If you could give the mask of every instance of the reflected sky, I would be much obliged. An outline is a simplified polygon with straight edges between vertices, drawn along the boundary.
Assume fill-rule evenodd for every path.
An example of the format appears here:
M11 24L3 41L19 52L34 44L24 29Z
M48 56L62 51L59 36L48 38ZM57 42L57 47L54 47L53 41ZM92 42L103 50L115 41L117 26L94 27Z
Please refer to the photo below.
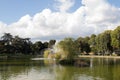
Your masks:
M40 60L36 61L28 60L14 60L4 61L0 61L0 80L119 80L120 78L120 60L118 59L111 59L95 58L88 58L86 59L90 60L90 67L83 67L67 66L62 66L58 64L55 64L51 63L51 61L44 61ZM47 64L44 64L44 62L47 62ZM10 64L8 65L10 66L6 66L6 64ZM15 65L10 65L11 64L17 64ZM48 63L50 62L50 64Z

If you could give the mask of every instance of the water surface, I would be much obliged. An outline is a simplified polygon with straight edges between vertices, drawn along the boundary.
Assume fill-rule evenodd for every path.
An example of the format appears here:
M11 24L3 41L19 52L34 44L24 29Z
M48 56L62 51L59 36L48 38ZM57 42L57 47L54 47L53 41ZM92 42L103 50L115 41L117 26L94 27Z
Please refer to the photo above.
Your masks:
M54 64L54 60L30 60L22 59L16 60L18 59L4 60L0 60L0 80L120 80L120 59L112 59L94 58L86 58L91 61L90 67L82 67L66 66L62 66L58 64Z

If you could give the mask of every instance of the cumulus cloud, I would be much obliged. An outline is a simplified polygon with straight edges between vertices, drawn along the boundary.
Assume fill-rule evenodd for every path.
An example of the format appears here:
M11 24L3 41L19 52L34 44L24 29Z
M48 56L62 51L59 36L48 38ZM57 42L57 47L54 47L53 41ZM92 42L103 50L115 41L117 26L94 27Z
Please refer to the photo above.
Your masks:
M58 2L59 3L55 6L61 11L59 12L65 12L71 8L74 4L74 1L76 0L54 0Z
M36 14L34 16L26 15L22 17L16 22L12 23L9 25L6 24L2 22L0 22L0 36L4 35L3 34L3 33L8 32L12 34L13 35L18 35L21 37L29 37L35 39L45 40L54 39L60 39L66 37L74 37L85 36L93 34L93 33L96 34L108 29L113 29L117 26L120 25L120 9L114 6L110 5L107 1L108 0L83 0L81 1L82 5L75 11L71 13L67 12L67 10L68 10L73 6L74 2L73 0L56 0L62 4L57 7L59 7L59 11L57 12L53 12L52 10L48 9L44 9L43 11Z

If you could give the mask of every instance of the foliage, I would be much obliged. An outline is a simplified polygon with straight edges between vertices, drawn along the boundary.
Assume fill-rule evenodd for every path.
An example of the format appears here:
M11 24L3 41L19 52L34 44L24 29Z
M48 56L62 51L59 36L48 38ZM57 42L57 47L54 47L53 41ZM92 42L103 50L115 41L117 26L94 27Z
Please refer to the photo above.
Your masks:
M112 51L111 40L111 35L110 37L111 31L106 31L103 33L99 34L96 38L96 43L97 51L103 53L107 52L108 50L109 52Z
M50 50L45 50L44 52L44 56L43 54L44 58L48 58L49 53L50 55Z
M91 50L92 51L96 53L97 52L96 45L96 35L94 34L92 34L88 42L90 46Z
M40 52L44 47L43 48L43 43L40 41L38 41L34 43L32 47L32 49L34 52L35 53L40 53Z
M77 45L76 44L74 40L75 39L69 38L65 38L65 39L61 41L58 43L58 47L60 48L59 52L61 55L62 59L73 59L77 53L78 51Z
M87 52L87 53L91 51L90 49L90 45L89 44L88 45L89 37L84 37L86 38L79 37L76 41L77 47L78 45L79 51L80 53Z
M60 59L62 58L60 53L55 53L54 55L55 59L59 60Z
M7 41L11 41L13 37L10 33L4 33L4 34L1 38L3 39L1 40Z
M65 39L60 41L57 45L58 49L55 55L54 56L58 59L62 59L67 58L65 59L70 59L74 58L74 56L79 54L81 53L85 53L87 54L91 52L96 53L102 53L103 55L107 53L111 53L116 51L120 49L120 27L119 25L116 29L112 30L107 30L97 35L93 34L89 37L90 36L84 37L79 37L75 40L72 38L65 38ZM3 33L5 34L1 37L0 42L0 54L5 54L3 53L12 54L39 54L43 55L45 53L46 53L45 55L47 56L46 48L47 49L54 49L53 45L54 46L57 41L53 39L47 42L42 43L41 41L37 41L33 43L33 42L30 41L30 38L22 38L18 36L14 36L9 33ZM45 49L45 52L44 51Z
M120 49L120 26L118 26L113 32L112 30L111 38L112 36L112 41L111 45L112 45L114 49Z
M53 44L54 46L56 42L56 40L50 40L48 44L48 48L53 48Z
M48 43L47 42L43 43L40 41L36 41L38 42L32 43L30 40L30 38L22 38L18 36L13 36L9 33L5 33L1 38L0 43L0 54L6 53L9 54L22 54L20 53L25 54L31 54L32 53L33 54L38 53L36 54L40 54L41 51L47 48L48 48Z

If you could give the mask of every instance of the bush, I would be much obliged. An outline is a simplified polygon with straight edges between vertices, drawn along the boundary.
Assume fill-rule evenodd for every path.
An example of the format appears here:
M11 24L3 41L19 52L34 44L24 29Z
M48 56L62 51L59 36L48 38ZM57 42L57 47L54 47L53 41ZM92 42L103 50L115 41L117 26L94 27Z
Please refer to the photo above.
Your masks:
M50 52L50 50L45 50L44 53L44 58L48 58L48 56Z
M61 59L61 54L59 53L55 53L54 57L56 58L54 59L59 59L57 60Z

